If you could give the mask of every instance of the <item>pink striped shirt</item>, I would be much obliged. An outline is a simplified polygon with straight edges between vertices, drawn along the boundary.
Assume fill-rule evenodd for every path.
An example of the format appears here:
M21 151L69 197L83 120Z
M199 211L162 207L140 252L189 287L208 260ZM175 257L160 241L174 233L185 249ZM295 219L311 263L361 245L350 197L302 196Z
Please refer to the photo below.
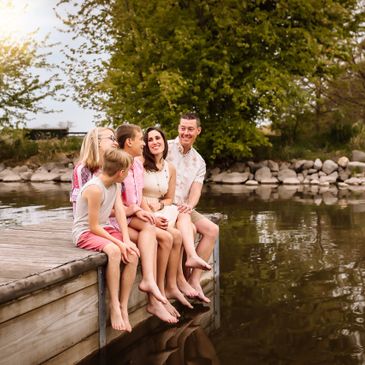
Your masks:
M144 171L142 162L137 159L134 159L133 163L129 170L127 177L124 180L124 186L125 188L122 194L123 203L127 206L134 204L141 205L142 199L142 194L144 181L144 177L143 175Z

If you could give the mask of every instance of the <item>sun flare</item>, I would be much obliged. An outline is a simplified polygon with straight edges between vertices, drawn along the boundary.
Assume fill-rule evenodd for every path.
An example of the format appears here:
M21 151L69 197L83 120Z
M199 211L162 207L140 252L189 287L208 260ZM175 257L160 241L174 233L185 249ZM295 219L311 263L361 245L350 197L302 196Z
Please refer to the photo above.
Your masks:
M29 32L29 30L26 26L26 17L29 10L29 6L28 1L20 0L0 0L0 38L9 38L15 41L19 40L26 36Z

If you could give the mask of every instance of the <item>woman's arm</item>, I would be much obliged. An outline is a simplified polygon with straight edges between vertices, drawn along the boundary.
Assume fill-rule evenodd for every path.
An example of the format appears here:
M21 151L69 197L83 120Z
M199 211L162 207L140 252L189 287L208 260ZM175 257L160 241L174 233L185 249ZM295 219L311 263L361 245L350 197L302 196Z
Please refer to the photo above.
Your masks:
M161 207L160 209L162 209L164 205L170 205L173 203L175 194L176 184L176 170L174 166L170 163L168 163L169 173L170 176L168 184L168 190L166 194L160 199Z

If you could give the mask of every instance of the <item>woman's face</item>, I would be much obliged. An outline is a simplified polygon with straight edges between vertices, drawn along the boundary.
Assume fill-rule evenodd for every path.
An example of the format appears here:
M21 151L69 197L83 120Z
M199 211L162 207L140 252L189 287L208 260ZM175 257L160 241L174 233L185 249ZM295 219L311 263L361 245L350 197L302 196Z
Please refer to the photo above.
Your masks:
M148 148L152 155L158 155L163 154L165 147L164 139L163 138L159 131L153 130L148 133L148 137L147 141L148 145Z
M106 150L113 147L116 148L118 147L118 143L116 141L113 131L109 130L103 130L105 131L101 132L98 139L99 139L99 146L100 152L104 153Z

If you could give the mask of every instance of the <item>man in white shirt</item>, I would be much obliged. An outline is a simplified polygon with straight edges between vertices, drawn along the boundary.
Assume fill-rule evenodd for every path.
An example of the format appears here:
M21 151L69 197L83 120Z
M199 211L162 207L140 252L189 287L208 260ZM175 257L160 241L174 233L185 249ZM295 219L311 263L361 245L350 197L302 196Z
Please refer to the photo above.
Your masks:
M193 223L197 231L202 237L196 249L197 254L204 260L207 261L213 252L215 242L219 233L219 227L194 209L198 203L200 198L206 171L206 165L204 160L198 152L192 147L197 137L201 132L200 120L197 114L193 113L186 113L181 116L178 128L178 137L174 140L169 140L169 152L166 160L173 163L176 169L177 174L176 179L175 204L178 206L180 213L186 213L190 215L192 224ZM188 281L191 287L196 290L199 298L206 303L211 302L204 294L200 284L200 278L203 271L197 267L193 269ZM186 214L181 214L178 219L177 226L182 233L183 238L193 234L192 225L186 223ZM190 292L181 288L186 294Z

